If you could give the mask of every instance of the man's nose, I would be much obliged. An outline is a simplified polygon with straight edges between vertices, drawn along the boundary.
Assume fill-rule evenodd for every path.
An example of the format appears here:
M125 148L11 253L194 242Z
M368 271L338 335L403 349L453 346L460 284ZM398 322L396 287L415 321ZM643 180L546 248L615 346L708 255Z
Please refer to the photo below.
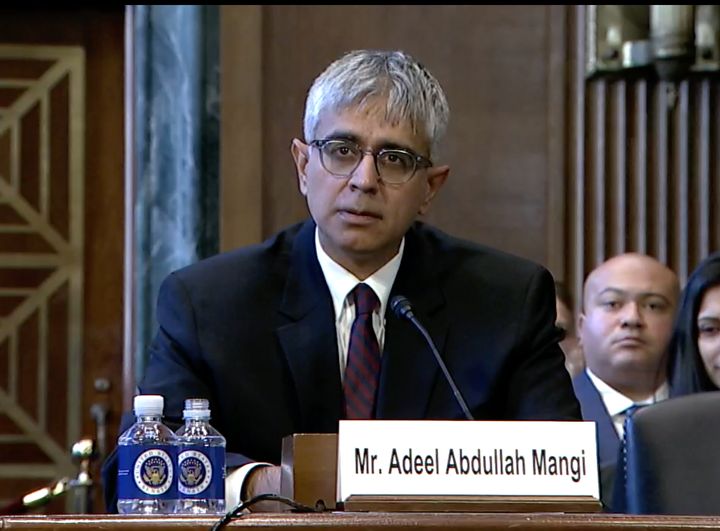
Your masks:
M629 301L624 307L621 316L621 325L627 327L639 327L643 325L644 321L640 305L634 301Z
M367 191L377 189L380 178L375 161L375 157L373 153L369 151L363 151L360 162L354 171L350 176L349 182L351 187Z

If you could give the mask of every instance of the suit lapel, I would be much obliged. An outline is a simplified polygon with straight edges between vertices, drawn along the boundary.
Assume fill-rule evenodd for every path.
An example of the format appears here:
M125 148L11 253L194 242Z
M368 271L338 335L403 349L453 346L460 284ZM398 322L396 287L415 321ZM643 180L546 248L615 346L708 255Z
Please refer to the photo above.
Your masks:
M430 398L437 378L442 376L430 348L419 331L409 321L400 319L395 316L388 304L384 347L376 413L378 418L411 419L421 419L427 416ZM448 319L443 295L438 286L436 270L427 265L431 262L424 241L413 227L407 234L404 253L399 271L391 292L390 300L397 295L403 295L411 301L415 315L427 329L441 354L448 329Z
M596 421L599 461L601 465L616 462L620 443L618 435L600 394L584 370L573 379L574 390L581 406L583 420Z
M341 412L342 403L336 332L334 322L334 313L331 297L315 253L314 242L315 224L309 221L301 229L293 244L283 300L280 309L281 323L276 332L281 346L285 354L297 394L298 404L301 415L301 423L296 430L308 432L321 432L336 431Z
M315 224L310 221L303 226L293 244L283 300L280 309L281 323L277 330L278 339L285 354L296 391L301 418L300 430L310 432L336 431L338 419L342 416L342 394L332 300L316 256L314 245ZM420 333L410 322L398 319L387 307L385 341L376 411L377 418L418 419L427 417L431 395L437 378L442 376L431 350ZM443 295L438 287L437 270L429 265L432 253L415 227L407 233L403 259L390 296L405 295L413 304L414 312L427 329L442 355L449 326L449 321Z

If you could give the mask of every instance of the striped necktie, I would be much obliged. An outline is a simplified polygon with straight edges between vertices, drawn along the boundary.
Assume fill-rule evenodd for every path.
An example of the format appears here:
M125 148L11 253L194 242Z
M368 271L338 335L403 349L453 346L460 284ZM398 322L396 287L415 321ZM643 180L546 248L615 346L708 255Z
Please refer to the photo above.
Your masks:
M380 352L372 321L373 313L379 305L378 297L367 284L359 283L351 293L354 301L356 316L351 328L344 382L345 419L369 419L374 418L375 401L380 369Z

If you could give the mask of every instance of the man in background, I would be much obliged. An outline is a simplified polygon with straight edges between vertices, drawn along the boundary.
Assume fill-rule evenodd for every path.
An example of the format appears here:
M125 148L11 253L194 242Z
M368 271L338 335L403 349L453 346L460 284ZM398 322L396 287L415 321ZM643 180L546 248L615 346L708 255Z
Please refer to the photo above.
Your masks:
M585 364L584 357L577 338L575 322L576 321L574 309L573 299L566 285L559 281L555 281L556 299L556 326L563 331L564 336L560 343L560 346L565 356L565 364L567 369L571 376L575 376L585 368Z
M666 379L666 355L679 294L679 283L676 274L654 258L645 255L630 253L610 258L590 273L585 281L582 310L578 318L579 337L587 368L573 379L574 388L581 405L584 420L591 420L597 422L598 454L601 479L601 498L608 508L611 503L615 471L625 417L637 407L668 398L668 387Z

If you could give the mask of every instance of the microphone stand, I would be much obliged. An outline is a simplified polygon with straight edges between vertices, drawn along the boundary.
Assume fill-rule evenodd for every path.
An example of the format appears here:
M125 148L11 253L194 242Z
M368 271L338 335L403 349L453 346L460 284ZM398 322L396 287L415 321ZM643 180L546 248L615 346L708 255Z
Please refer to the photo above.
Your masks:
M395 312L398 317L409 320L418 330L423 335L433 354L437 363L441 369L463 413L467 420L474 420L465 401L456 385L436 347L430 335L414 314L410 301L406 298L402 296L395 296L391 302L391 309Z
M72 448L72 458L79 466L79 471L77 477L73 478L64 477L54 481L48 485L30 492L14 500L0 508L0 514L24 514L34 509L45 506L53 500L69 492L74 494L74 513L82 514L91 512L91 490L93 483L90 474L90 464L96 454L94 441L90 439L82 439L74 444Z

